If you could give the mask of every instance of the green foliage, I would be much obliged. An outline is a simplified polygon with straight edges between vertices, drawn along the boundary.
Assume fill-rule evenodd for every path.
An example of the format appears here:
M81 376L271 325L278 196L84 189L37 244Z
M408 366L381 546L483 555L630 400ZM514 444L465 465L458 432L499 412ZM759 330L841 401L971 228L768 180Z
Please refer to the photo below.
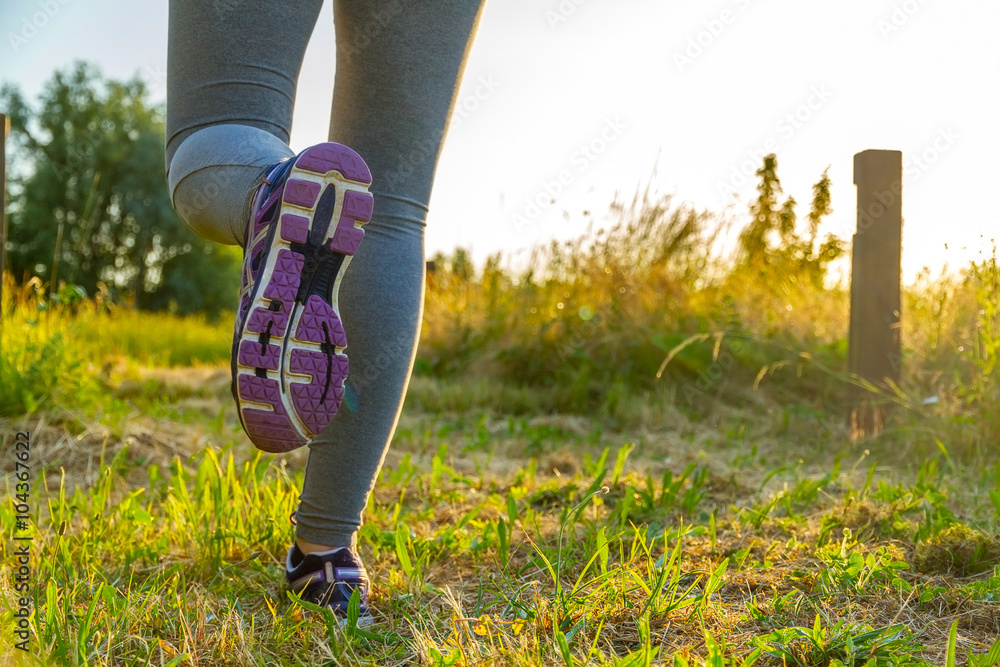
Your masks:
M764 399L780 405L791 431L808 432L803 416L818 418L844 410L857 383L847 372L849 295L843 284L831 284L831 264L843 255L843 243L831 235L822 240L822 225L829 213L831 183L826 173L816 182L805 226L796 224L794 201L782 194L775 156L768 156L758 173L760 182L751 220L733 257L720 256L715 243L726 223L717 216L673 204L670 198L640 191L630 205L613 204L609 223L574 240L536 249L521 269L504 268L504 257L493 256L478 273L470 265L467 253L435 257L428 281L424 326L416 367L417 373L462 382L473 376L495 388L505 409L511 409L510 388L535 390L536 401L520 408L599 415L613 428L632 424L652 404L682 408L685 414L701 421L728 407L744 408ZM883 437L931 455L941 445L962 455L987 456L1000 437L1000 280L995 257L986 257L957 274L923 275L904 291L902 326L904 376L899 386L880 394L896 407ZM984 489L984 497L1000 511L1000 490ZM469 403L478 391L450 404ZM629 398L644 395L645 409Z
M35 297L36 282L15 293L14 285L5 280L4 291L5 299L0 330L0 416L17 416L42 410L55 411L61 405L82 406L92 403L99 386L94 375L86 366L87 354L75 344L73 308L78 296L72 289L61 293L61 299L49 301ZM19 308L11 308L11 301L20 301Z
M449 378L468 373L483 374L509 384L544 388L552 405L560 411L587 412L595 410L613 420L628 417L628 407L622 398L631 392L663 390L700 414L719 396L742 402L739 387L751 387L762 368L799 384L788 391L801 399L830 392L830 381L796 350L809 345L812 358L837 368L845 362L845 350L832 336L840 327L816 326L816 320L833 322L847 295L803 280L794 290L774 290L764 282L746 279L714 253L715 239L724 227L721 221L706 213L674 205L669 197L657 197L646 189L629 202L612 205L610 225L570 241L535 249L526 267L518 271L503 269L501 256L490 257L480 274L470 270L466 253L434 257L429 275L424 324L416 372Z
M813 627L792 627L779 629L754 641L764 654L781 660L783 665L794 665L800 667L811 667L823 665L878 667L889 666L922 666L927 664L911 655L922 649L905 626L897 625L880 628L838 621L830 627L824 627L820 615L816 615Z
M968 654L968 663L969 667L996 667L1000 662L1000 637L998 637L985 654L979 655L974 655L971 649ZM954 654L954 638L956 633L958 621L953 622L953 628L949 638L949 660Z
M707 468L691 463L677 476L669 469L664 472L659 488L657 488L651 476L646 476L641 486L623 482L621 491L616 490L607 501L614 509L613 515L622 527L634 521L649 522L655 519L663 520L679 516L682 522L685 518L697 517L696 511L707 495L706 487L709 481Z
M899 577L899 571L909 569L907 562L896 560L886 547L880 547L873 553L864 554L858 551L848 551L846 543L850 533L845 534L845 543L837 550L820 551L819 555L825 567L821 572L817 584L818 592L827 595L836 595L845 593L864 594L885 594L894 589L910 590L909 584Z
M78 390L83 377L80 371L81 358L66 343L62 333L47 331L37 320L6 324L4 329L3 352L0 356L0 415L11 416L34 412L44 406L52 408L51 402Z
M284 593L280 585L284 552L294 533L286 518L297 502L303 477L286 458L252 453L247 442L217 451L201 444L232 432L206 429L206 416L179 439L172 423L166 439L199 440L193 455L151 462L149 443L109 441L109 460L80 463L56 484L53 470L38 476L33 498L34 547L46 557L32 564L38 587L30 632L43 662L54 664L309 664L552 665L686 665L724 667L759 665L919 665L930 656L945 656L946 636L926 629L959 612L969 622L951 638L949 654L979 667L995 663L995 638L975 629L992 627L1000 588L1000 570L968 580L944 569L932 577L913 575L902 560L935 541L908 530L887 543L868 531L846 532L841 546L814 546L821 517L829 504L886 503L889 523L900 523L923 502L940 505L962 484L937 464L925 466L916 480L885 484L883 464L856 493L832 456L814 456L819 475L789 482L773 503L767 490L734 489L715 473L742 447L737 437L694 452L677 439L655 452L649 443L614 445L605 437L572 440L581 451L577 471L550 475L535 460L501 459L503 450L530 437L536 427L520 416L498 424L471 413L444 420L439 414L421 414L428 425L423 440L406 434L394 444L397 453L383 469L357 540L373 579L378 626L364 630ZM781 482L795 466L765 467L744 457L740 475ZM753 527L739 510L765 507L771 519ZM13 533L13 505L0 504L4 540ZM794 458L808 451L781 441L773 458ZM538 426L538 437L571 441L568 431ZM653 510L620 517L626 497ZM72 486L67 477L84 469L96 472ZM0 614L9 622L9 598L0 595ZM950 526L966 524L956 506ZM14 649L0 646L0 662Z
M138 364L149 366L187 366L200 363L213 364L228 362L231 353L232 331L231 318L213 322L200 314L181 317L164 313L151 313L116 307L102 298L86 299L72 286L65 286L58 293L47 298L37 277L19 289L8 276L5 282L2 323L0 330L0 416L16 416L39 412L54 413L110 407L110 391L124 393L121 374Z
M926 270L919 275L915 285L904 293L903 316L904 365L909 363L913 370L907 377L913 400L906 407L918 413L923 422L934 424L936 438L950 449L992 458L996 443L1000 441L1000 291L1000 272L994 246L959 272L934 276Z
M149 313L121 308L106 314L96 314L86 317L78 317L73 331L75 344L83 348L93 348L95 358L112 362L120 356L145 366L188 366L196 364L216 364L229 362L232 348L232 315L215 320L201 315L178 316L165 313Z
M1000 663L1000 637L999 636L990 647L985 654L974 654L970 648L967 657L969 667L994 667ZM956 663L957 651L957 634L959 621L957 618L952 624L949 631L945 667L955 667Z
M985 445L995 445L1000 439L1000 412L997 408L1000 403L1000 270L997 265L996 250L994 246L991 256L981 261L971 263L965 273L965 278L975 296L975 304L979 306L966 333L967 342L959 348L959 368L955 372L961 378L956 395L962 407L961 421L975 430L976 440Z
M741 269L738 273L747 273L779 285L789 282L804 281L816 288L822 288L829 264L843 253L843 242L831 234L817 246L819 227L824 217L832 213L830 189L831 185L827 169L813 188L813 197L808 218L808 228L805 238L797 232L796 201L791 196L779 204L782 188L777 173L777 158L773 153L764 157L762 166L756 173L760 180L757 187L758 197L750 206L751 221L742 231L739 239Z
M138 304L141 308L184 315L202 313L214 321L237 305L236 295L239 289L240 273L242 269L242 251L238 247L217 244L192 236L191 242L181 247L182 251L166 263L161 271L162 277L154 290L144 295Z
M137 77L125 82L103 79L97 68L79 61L71 70L55 72L33 107L14 86L0 88L0 102L11 116L12 169L10 179L9 251L11 273L18 282L38 275L55 293L61 283L80 286L87 294L94 294L105 284L116 299L129 298L142 308L217 312L231 302L238 287L239 261L231 252L219 252L210 242L193 235L173 212L164 177L164 125L162 109L151 106L145 84Z
M757 198L750 206L750 222L740 234L740 268L736 272L772 282L775 286L801 281L822 289L829 264L843 254L843 242L830 233L822 243L817 244L820 224L833 210L830 206L830 178L826 170L813 187L813 197L808 219L809 225L805 238L796 229L795 198L789 197L779 204L782 189L778 173L778 159L773 153L764 157L764 163L758 171Z
M249 452L224 390L171 389L163 377L219 371L139 368L225 362L230 352L231 321L118 308L101 289L90 298L70 284L50 295L36 278L14 295L5 285L0 404L13 417L44 411L45 437L65 426L85 445L60 450L79 483L52 488L56 465L44 443L33 506L38 586L30 629L44 661L59 664L225 664L636 665L917 665L930 654L957 663L960 647L973 667L995 664L1000 643L976 630L993 626L1000 584L995 516L1000 515L1000 465L967 465L947 435L990 437L971 422L996 406L991 265L976 264L969 280L922 293L927 304L907 334L914 350L914 391L941 391L941 411L887 447L898 458L873 462L861 491L853 490L854 471L841 470L842 418L825 413L843 361L842 292L809 278L779 291L712 259L709 218L647 197L626 211L613 229L546 249L522 274L504 270L496 257L479 273L464 254L438 259L429 281L427 321L420 356L424 377L415 378L395 444L357 538L373 578L377 633L348 624L281 592L282 562L302 481L294 454L273 459ZM910 479L893 479L888 463L913 460L909 447L922 438L932 446ZM793 209L772 189L773 237L793 233ZM808 244L828 207L828 184L815 193ZM926 629L958 614L969 623L947 639ZM691 422L675 408L691 395L691 414L715 412L713 421ZM0 503L0 525L9 541L14 510ZM96 424L59 423L64 406L82 422L103 410ZM979 347L959 350L949 326ZM4 624L10 621L8 596L0 596ZM109 463L92 452L104 447L116 453ZM633 429L620 430L627 414L639 415ZM211 445L236 439L220 456ZM141 432L124 434L138 414ZM583 415L550 415L570 407Z

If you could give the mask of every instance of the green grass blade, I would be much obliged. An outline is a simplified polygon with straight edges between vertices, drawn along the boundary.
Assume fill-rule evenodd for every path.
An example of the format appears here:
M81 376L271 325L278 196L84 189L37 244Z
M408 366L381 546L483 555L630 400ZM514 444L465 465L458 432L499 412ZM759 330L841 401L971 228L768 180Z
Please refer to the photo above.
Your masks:
M956 661L957 631L958 623L958 619L957 618L953 623L950 630L949 635L946 658L946 667L955 667Z

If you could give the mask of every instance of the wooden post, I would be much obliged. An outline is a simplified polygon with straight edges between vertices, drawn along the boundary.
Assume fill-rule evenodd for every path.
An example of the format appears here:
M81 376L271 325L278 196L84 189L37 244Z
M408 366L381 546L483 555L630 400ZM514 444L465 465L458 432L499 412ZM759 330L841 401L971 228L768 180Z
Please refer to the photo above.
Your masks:
M854 182L857 187L857 230L853 237L849 347L849 372L879 388L886 388L900 380L900 360L902 188L902 155L900 151L882 150L867 150L854 155ZM853 391L850 419L852 437L856 439L879 433L883 429L889 403L862 386Z
M7 200L6 163L6 141L9 130L9 118L4 114L0 114L0 325L2 325L3 317L2 298L6 263L6 253L7 227L6 214Z

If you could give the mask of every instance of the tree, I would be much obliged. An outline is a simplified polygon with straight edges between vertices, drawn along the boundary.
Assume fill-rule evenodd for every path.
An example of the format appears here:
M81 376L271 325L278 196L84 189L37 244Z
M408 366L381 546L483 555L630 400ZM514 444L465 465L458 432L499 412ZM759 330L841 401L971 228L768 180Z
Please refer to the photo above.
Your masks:
M68 71L57 71L41 92L36 109L26 102L17 88L6 85L0 90L0 102L9 110L14 163L12 172L8 248L12 276L19 281L36 275L56 290L60 282L79 285L92 294L102 282L118 297L131 297L139 308L171 308L178 311L213 310L232 305L239 282L239 258L194 235L173 212L164 177L164 122L162 109L150 104L145 83L137 77L127 81L103 80L98 68L79 61Z
M779 205L779 197L782 193L781 183L777 175L777 157L772 153L764 157L763 164L756 174L760 180L757 187L758 197L750 204L751 221L740 235L740 244L744 264L762 269L773 263L774 255L772 246L774 234L778 234L780 243L787 245L790 234L794 234L796 220L794 211L795 201L792 197L787 198L783 205Z
M844 253L844 243L832 233L828 233L825 239L817 247L818 230L823 218L833 212L830 191L831 182L828 175L829 168L826 168L818 182L813 185L813 197L808 218L808 235L801 253L800 271L806 274L811 282L817 287L821 287L826 274L826 266Z
M797 231L796 200L790 196L778 204L783 191L777 173L777 159L773 153L764 157L763 164L756 174L760 180L757 187L758 197L750 205L751 221L741 233L739 240L740 265L744 270L750 269L762 276L780 276L795 280L802 279L822 288L828 264L843 253L843 242L830 233L817 247L818 230L823 218L832 213L828 169L824 171L820 180L814 185L806 238L801 237Z

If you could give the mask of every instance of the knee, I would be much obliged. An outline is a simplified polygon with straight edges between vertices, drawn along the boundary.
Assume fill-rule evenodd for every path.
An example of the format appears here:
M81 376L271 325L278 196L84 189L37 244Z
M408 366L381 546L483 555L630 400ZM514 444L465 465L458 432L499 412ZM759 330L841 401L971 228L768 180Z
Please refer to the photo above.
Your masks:
M182 180L171 194L171 198L174 209L186 226L199 236L220 243L233 244L239 242L233 236L227 225L218 219L218 199L221 195L221 190L218 184L206 179L200 179L193 175Z
M183 177L175 186L170 196L174 209L183 222L196 234L209 240L226 244L242 245L245 232L246 218L253 187L260 175L260 169L255 167L217 167L202 169Z

